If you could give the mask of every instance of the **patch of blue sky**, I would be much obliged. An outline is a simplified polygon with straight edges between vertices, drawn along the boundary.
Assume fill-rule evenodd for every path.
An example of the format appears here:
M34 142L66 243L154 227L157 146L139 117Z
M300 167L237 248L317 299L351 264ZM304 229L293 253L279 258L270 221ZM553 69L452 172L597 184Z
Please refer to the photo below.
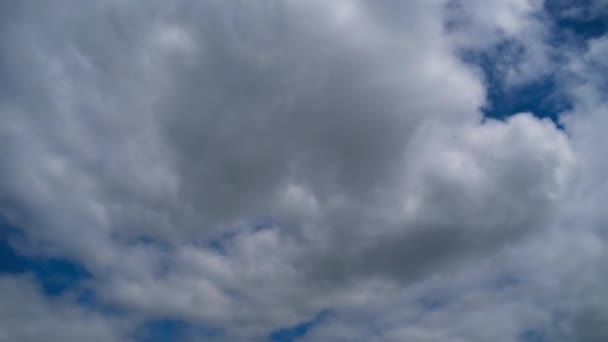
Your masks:
M56 296L61 295L68 290L76 288L82 281L93 278L91 274L84 266L70 260L61 258L47 258L39 256L30 256L21 254L17 248L15 248L13 241L21 237L21 233L19 229L12 226L4 220L0 220L0 274L32 274L41 287L45 295L50 296Z
M209 340L216 337L220 337L224 334L221 329L194 324L183 320L175 319L158 319L156 320L150 320L143 323L135 334L135 339L140 342L160 342L171 341L200 340Z
M484 78L487 93L486 104L481 109L486 117L504 120L512 115L523 112L529 112L538 117L552 119L559 127L558 114L571 108L571 105L567 98L559 94L556 75L552 73L521 83L507 85L505 72L510 66L518 63L523 54L522 47L515 41L505 40L489 49L481 51L461 51L461 58L466 62L476 66L481 70Z
M286 327L278 329L270 333L268 340L272 342L291 342L296 341L301 338L307 335L312 328L321 323L328 318L331 314L331 310L323 310L316 315L312 320L302 322L290 327Z
M573 34L577 36L581 39L589 39L596 38L605 34L608 30L608 5L602 6L592 0L578 0L576 1L545 1L545 8L549 14L549 18L553 21L554 27L561 32L562 35Z
M519 342L548 342L547 336L543 330L537 329L527 329L520 333L517 340Z
M525 57L524 48L515 41L505 39L489 49L481 51L462 51L461 55L463 60L480 68L483 74L486 85L487 93L486 105L482 109L485 116L490 118L503 119L520 112L530 112L538 117L551 119L561 128L559 121L559 114L570 109L571 104L568 98L559 92L559 83L560 71L556 70L525 82L516 84L506 84L505 79L505 71ZM565 1L549 1L545 4L548 15L546 19L552 28L547 42L539 42L553 45L556 52L565 49L582 49L590 39L599 37L608 33L608 6L604 7L606 11L597 11L590 0L584 0L575 2ZM548 58L560 59L560 53L550 54ZM578 14L572 14L574 9L578 9Z
M569 110L571 107L570 103L563 97L559 96L554 77L550 75L537 80L516 86L508 87L497 85L490 85L488 88L488 103L482 110L486 116L499 119L504 119L517 113L525 112L529 112L540 118L549 118L553 121L560 127L558 115L562 112Z

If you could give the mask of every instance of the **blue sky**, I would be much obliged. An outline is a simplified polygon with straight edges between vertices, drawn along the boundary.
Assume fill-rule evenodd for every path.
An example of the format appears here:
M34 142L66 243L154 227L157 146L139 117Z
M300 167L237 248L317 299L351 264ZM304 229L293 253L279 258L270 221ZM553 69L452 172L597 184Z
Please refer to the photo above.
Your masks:
M603 341L608 339L608 292L605 287L606 217L602 204L608 197L603 134L608 127L608 5L607 1L475 0L412 2L358 2L336 1L233 3L181 1L170 3L61 2L41 5L1 3L0 103L0 303L0 341L340 341Z

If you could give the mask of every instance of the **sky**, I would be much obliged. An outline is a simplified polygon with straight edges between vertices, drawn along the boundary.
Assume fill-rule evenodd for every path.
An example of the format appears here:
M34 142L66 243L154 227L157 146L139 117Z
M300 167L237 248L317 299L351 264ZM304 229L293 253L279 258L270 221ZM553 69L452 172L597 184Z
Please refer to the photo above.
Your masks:
M49 342L258 341L262 342L369 341L608 342L608 210L608 160L608 0L313 0L89 1L0 1L0 341Z

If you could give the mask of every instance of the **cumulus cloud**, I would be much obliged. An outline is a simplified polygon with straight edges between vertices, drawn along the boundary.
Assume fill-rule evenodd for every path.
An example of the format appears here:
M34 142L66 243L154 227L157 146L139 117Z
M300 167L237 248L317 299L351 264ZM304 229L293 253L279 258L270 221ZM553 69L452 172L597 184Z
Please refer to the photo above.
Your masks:
M0 309L0 321L2 321L2 328L0 328L0 341L77 341L81 340L100 341L126 341L123 337L123 327L116 321L108 320L95 312L81 308L73 301L68 298L50 300L42 296L29 277L12 277L3 275L0 279L0 292L4 301Z
M24 233L22 253L44 257L60 255L84 265L93 276L87 286L99 302L117 309L134 321L169 318L217 328L225 340L264 340L272 330L306 321L324 310L335 311L306 337L311 340L447 340L510 340L542 328L544 335L558 339L574 331L552 325L556 308L531 299L531 294L542 294L548 280L561 281L566 274L550 264L568 250L600 235L603 163L594 149L602 144L605 79L596 71L605 69L606 38L592 40L581 57L566 50L559 74L574 108L562 118L563 127L529 113L517 113L504 120L484 118L480 110L488 97L484 79L462 52L491 55L506 85L534 80L556 70L542 1L314 1L101 2L3 6L0 104L0 213ZM98 340L112 340L134 327L114 327L111 317L65 306L66 321L93 317ZM442 283L458 288L449 304L428 313L409 307L424 290ZM525 255L536 262L518 274L524 281L504 287L479 287L506 269L526 262ZM49 301L28 284L16 300L23 302L34 300L42 317L68 304ZM564 308L576 311L571 330L594 330L593 308L568 302ZM590 252L573 261L572 272L600 257ZM588 281L573 287L565 302L597 281L591 274ZM354 328L372 315L382 327ZM8 294L25 280L5 278ZM48 324L57 331L67 330L52 316ZM592 230L570 233L577 222ZM503 54L505 46L519 50L515 55ZM60 336L64 340L80 340L85 335ZM539 277L528 277L533 268Z

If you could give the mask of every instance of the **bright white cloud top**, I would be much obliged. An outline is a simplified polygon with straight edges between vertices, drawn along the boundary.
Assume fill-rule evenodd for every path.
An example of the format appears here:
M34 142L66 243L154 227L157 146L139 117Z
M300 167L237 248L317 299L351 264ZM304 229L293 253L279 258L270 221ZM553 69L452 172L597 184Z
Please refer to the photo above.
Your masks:
M324 1L202 1L0 2L0 209L7 262L43 263L35 268L6 266L0 269L0 341L293 341L608 341L608 289L605 264L608 187L606 153L608 118L608 31L595 28L608 18L608 5L600 0L577 5L564 1L516 0ZM499 98L550 80L544 100L567 104L541 118L538 102L506 117L493 118L488 109L517 98ZM66 260L86 270L87 275L55 294L44 289L45 260Z

